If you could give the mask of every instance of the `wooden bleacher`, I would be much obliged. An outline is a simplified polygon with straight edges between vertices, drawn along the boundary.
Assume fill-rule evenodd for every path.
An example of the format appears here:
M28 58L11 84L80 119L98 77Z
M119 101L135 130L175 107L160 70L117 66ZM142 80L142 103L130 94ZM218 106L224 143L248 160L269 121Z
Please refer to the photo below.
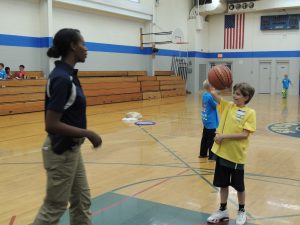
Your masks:
M174 71L155 71L155 76L171 76L175 75Z
M137 81L137 77L100 77L96 78L82 78L80 79L84 92L87 97L87 105L94 105L110 103L123 102L129 101L142 100L142 96L140 88L140 82Z
M44 78L44 75L42 71L26 71L26 76L27 74L28 79L39 79Z
M0 80L0 115L5 115L21 113L38 111L42 111L44 107L45 88L46 80L42 79L37 80Z
M185 82L180 77L172 75L172 76L162 73L163 71L158 72L156 76L147 76L146 71L81 71L79 74L81 83L87 98L87 105L95 105L131 101L136 101L148 99L153 99L177 96L186 95ZM47 80L44 79L30 79L26 80L0 80L0 115L6 115L39 111L45 110L44 109L45 85Z
M147 75L146 71L79 71L78 77L119 77L126 76L145 76Z
M44 77L44 75L42 71L26 71L27 80L28 79L43 79ZM12 71L11 74L12 72L13 78L14 78L16 71Z
M81 77L117 77L128 76L128 72L126 71L79 71L78 76Z

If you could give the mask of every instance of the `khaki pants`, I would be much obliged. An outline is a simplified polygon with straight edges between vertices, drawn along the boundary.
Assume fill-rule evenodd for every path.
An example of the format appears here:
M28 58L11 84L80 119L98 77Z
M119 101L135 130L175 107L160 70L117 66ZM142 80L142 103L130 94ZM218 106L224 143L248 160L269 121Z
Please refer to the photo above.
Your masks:
M47 138L43 147L43 153L44 167L47 173L47 185L46 196L33 224L34 225L57 225L60 219L67 207L69 201L70 205L69 209L70 215L70 225L91 225L91 215L90 208L91 204L90 195L90 190L87 181L86 174L80 150L80 145L74 147L72 151L67 151L60 155L55 154L51 149L50 139Z

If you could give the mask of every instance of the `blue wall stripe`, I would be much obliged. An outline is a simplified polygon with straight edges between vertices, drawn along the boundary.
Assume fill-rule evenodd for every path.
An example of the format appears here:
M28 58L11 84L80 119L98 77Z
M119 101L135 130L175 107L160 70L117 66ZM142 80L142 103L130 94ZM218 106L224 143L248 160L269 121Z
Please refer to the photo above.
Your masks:
M187 53L187 52L172 50L163 49L159 49L158 53L157 54L157 55L162 56L177 56L186 57Z
M297 51L264 51L246 52L222 52L208 53L208 58L218 58L217 55L219 54L223 54L223 58L272 58L277 57L275 58L282 57L300 57L300 52L299 50Z
M30 37L24 36L12 35L0 34L0 45L9 46L27 47L40 48L48 47L52 42L52 38L48 37Z
M122 45L108 44L96 43L90 42L86 42L86 45L89 51L102 52L108 52L121 53L136 54L140 54L147 55L151 54L151 48L149 47L141 49L139 48L141 47L131 46Z
M159 49L157 55L162 56L176 56L196 58L200 58L213 59L217 58L218 54L222 54L224 56L221 58L270 58L293 57L300 57L300 50L294 51L267 51L245 52L214 52L210 53L193 51L185 52L187 51L180 51L163 49ZM0 45L7 46L29 47L38 48L48 48L52 43L52 37L33 37L14 35L0 34ZM147 47L141 50L140 47L123 45L107 44L90 42L86 42L89 51L102 52L125 53L130 54L151 55L151 48Z
M199 52L195 51L191 51L190 53L189 51L189 57L196 58L211 58L209 57L211 53Z
M52 45L53 39L52 37L44 37L40 38L40 44L41 46L39 47L44 48L48 48Z

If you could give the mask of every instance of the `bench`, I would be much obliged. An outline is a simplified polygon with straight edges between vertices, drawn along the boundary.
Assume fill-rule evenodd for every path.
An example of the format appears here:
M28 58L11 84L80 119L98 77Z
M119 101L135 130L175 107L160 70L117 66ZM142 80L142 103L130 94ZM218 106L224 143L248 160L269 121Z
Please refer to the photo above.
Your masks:
M134 76L146 76L147 74L147 72L145 71L79 71L78 76L81 77L117 77Z
M155 71L155 76L170 76L175 75L175 72L173 71Z
M26 71L27 80L28 79L43 79L44 77L44 75L42 71ZM14 79L15 76L15 73L18 71L11 71L11 73Z
M167 75L147 76L146 71L83 71L80 78L81 84L87 99L87 106L130 101L136 101L149 99L153 99L177 96L181 96L186 94L185 87L185 82L180 77ZM42 79L8 80L0 80L0 115L6 115L40 111L44 110L44 103L46 79L40 78Z

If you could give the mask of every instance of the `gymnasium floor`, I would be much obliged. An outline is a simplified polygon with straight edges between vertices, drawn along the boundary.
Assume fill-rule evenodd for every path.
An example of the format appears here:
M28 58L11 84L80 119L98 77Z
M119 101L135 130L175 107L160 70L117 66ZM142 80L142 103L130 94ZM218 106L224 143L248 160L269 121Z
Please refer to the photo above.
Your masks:
M200 102L198 94L185 97L165 98L165 99L94 106L88 108L88 120L89 128L101 134L103 139L103 147L97 151L92 151L90 142L86 141L82 148L93 199L93 221L95 225L205 225L207 216L218 208L219 201L218 190L212 185L214 162L197 158L202 131L202 124L200 118ZM257 132L251 137L246 172L246 208L248 212L248 224L284 225L293 224L300 224L300 122L300 97L291 95L286 101L279 96L257 95L250 104L257 112ZM26 225L31 223L43 199L45 190L45 173L43 169L40 148L45 136L43 129L43 112L0 117L0 197L1 201L0 212L0 225ZM128 111L136 111L141 113L145 120L152 120L156 122L156 126L146 126L142 127L123 123L121 120ZM237 205L236 194L231 188L228 205L231 219L230 224L234 224ZM59 225L69 225L66 214Z

